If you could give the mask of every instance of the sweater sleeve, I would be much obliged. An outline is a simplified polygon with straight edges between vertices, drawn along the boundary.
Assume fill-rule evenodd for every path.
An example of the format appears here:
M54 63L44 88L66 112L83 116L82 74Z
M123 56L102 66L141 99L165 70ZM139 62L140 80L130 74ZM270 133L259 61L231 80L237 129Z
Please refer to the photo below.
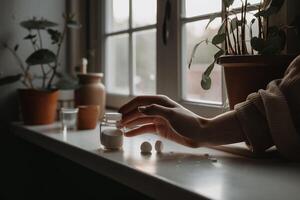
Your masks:
M294 110L299 110L300 104L299 100L300 96L299 88L300 86L300 70L296 74L294 68L300 69L300 57L298 57L298 62L293 61L287 70L288 72L292 71L294 74L286 73L284 78L270 82L265 90L260 90L256 93L250 94L245 102L236 105L235 108L237 116L246 138L246 142L250 148L255 153L262 153L270 147L274 145L283 156L289 159L296 160L300 160L300 135L296 127L300 122L299 114L294 112Z

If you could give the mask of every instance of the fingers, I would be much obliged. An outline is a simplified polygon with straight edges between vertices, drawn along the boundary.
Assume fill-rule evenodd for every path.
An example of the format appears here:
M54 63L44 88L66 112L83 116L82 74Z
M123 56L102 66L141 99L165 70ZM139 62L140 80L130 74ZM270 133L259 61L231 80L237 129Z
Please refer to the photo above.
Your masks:
M136 119L144 116L144 114L143 113L138 111L139 110L135 110L122 116L122 121L121 119L120 125L123 126L129 122Z
M133 129L124 133L126 135L124 136L131 137L147 133L155 133L156 131L156 126L153 124L146 124L148 125L144 125L140 127Z
M167 120L172 117L173 112L172 108L165 107L157 104L153 104L149 106L141 106L138 108L139 112L143 113L144 115L151 116L159 116Z
M154 123L159 120L155 119L155 117L140 117L126 123L123 123L122 126L128 128L133 128L137 126L148 124Z
M137 109L137 107L141 106L145 106L153 104L156 104L168 107L173 107L177 105L171 100L167 97L162 95L150 96L150 95L148 96L139 96L135 98L131 101L122 106L119 110L119 112L123 114L123 115L133 111Z
M172 108L170 108L155 104L153 104L149 106L141 106L136 110L134 110L126 114L123 114L123 116L120 124L121 126L125 126L128 122L132 121L141 117L143 117L147 115L150 116L156 116L161 117L167 120L169 120L170 119L173 112Z

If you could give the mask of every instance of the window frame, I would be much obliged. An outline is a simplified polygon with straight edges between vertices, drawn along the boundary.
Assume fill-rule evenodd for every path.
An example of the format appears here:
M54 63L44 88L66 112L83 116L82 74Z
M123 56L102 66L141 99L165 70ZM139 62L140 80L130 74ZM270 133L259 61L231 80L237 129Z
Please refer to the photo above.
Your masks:
M132 0L129 0L129 21L128 28L120 31L114 31L107 33L106 30L106 0L102 0L99 4L100 8L99 9L101 13L99 21L100 23L99 35L101 35L101 67L100 71L104 72L104 83L105 81L105 66L106 62L105 57L105 51L106 41L108 37L118 35L124 34L128 34L129 44L129 94L107 93L107 107L116 108L120 107L122 105L135 97L134 93L134 82L133 84L135 66L133 56L133 34L142 31L157 29L157 24L145 25L146 26L133 27L132 22Z
M99 16L100 27L98 30L101 37L100 41L101 63L100 71L105 72L105 41L108 36L124 33L128 33L130 38L129 42L132 49L132 33L136 31L148 30L156 28L156 90L157 94L163 94L168 96L182 105L196 113L206 117L212 117L222 113L229 109L226 102L227 97L226 94L226 88L224 78L223 67L222 70L222 94L223 104L211 104L209 103L188 101L183 98L183 68L184 66L182 56L183 47L182 42L182 29L184 24L195 21L209 19L210 15L217 13L222 17L223 15L224 8L223 4L220 12L211 13L192 17L183 17L182 8L183 10L185 1L179 0L170 0L171 5L170 32L167 45L164 45L161 36L166 0L157 0L157 21L155 25L150 25L132 28L132 11L131 0L128 1L130 2L129 9L130 9L129 16L129 27L127 30L117 31L109 34L105 33L105 0L102 0L99 4L99 9L101 13ZM129 95L107 93L107 107L113 108L117 108L135 97L131 87ZM133 86L132 82L133 80L133 71L130 71L131 77L129 77L129 83ZM129 54L131 60L130 63L132 63L132 54ZM241 9L236 9L234 10L238 11ZM133 52L131 48L129 52ZM164 79L168 76L168 80ZM166 58L172 58L170 59L164 59Z

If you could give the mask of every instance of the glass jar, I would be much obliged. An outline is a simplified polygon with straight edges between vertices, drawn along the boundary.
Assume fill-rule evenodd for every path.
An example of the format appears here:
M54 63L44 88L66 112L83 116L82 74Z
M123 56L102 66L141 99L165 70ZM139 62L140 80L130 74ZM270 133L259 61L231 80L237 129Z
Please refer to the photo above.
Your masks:
M107 149L116 150L121 148L123 144L123 130L121 130L118 126L119 123L122 118L122 114L118 113L106 113L101 123L100 124L100 141L103 146Z

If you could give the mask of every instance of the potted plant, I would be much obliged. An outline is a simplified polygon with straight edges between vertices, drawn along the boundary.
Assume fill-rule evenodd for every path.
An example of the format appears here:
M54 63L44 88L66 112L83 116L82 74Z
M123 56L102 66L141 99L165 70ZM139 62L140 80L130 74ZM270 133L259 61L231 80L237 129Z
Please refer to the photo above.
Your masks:
M211 41L207 40L201 41L194 46L189 64L190 68L198 46L204 43L217 47L218 51L214 56L214 60L207 68L202 75L201 85L203 89L208 90L211 86L211 80L210 75L216 62L223 66L230 109L233 109L234 105L245 100L248 94L256 91L261 88L265 88L268 83L272 80L282 77L285 70L288 65L295 57L295 55L279 55L284 48L286 39L285 30L291 26L281 25L283 26L271 26L269 22L269 18L280 10L285 0L267 0L257 5L250 5L247 0L241 1L242 5L241 10L230 9L235 0L223 0L224 7L223 20L218 32L214 36ZM248 11L250 6L257 6L258 11L254 14ZM207 25L207 28L211 22L217 18L217 15L212 15ZM256 21L258 33L254 36L253 29ZM252 17L251 21L246 20L248 16ZM246 39L247 31L250 39Z
M23 39L31 43L33 50L25 60L25 63L18 54L19 45L18 44L13 47L9 46L8 44L3 42L2 45L14 56L18 63L21 71L20 74L3 77L0 80L0 85L21 81L24 87L19 90L20 107L24 123L28 125L34 125L49 124L54 122L56 117L56 112L58 93L58 88L54 85L55 77L60 75L59 70L60 63L59 62L59 57L64 39L68 28L77 28L80 26L74 19L74 15L63 15L64 19L64 24L62 32L56 29L58 24L43 18L38 19L34 17L34 18L20 22L20 26L27 30L28 34ZM55 48L55 53L50 49L50 45L45 43L45 39L42 34L43 32L49 35L51 41L52 49ZM36 74L38 68L40 73Z

